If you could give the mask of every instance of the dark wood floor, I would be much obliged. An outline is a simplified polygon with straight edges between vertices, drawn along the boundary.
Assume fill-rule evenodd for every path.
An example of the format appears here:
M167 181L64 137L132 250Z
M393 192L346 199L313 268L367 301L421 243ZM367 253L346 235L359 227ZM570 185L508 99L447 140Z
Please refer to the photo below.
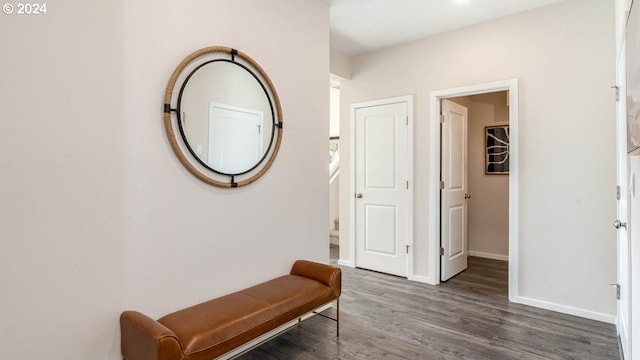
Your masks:
M409 281L405 279L369 271L343 267L343 291L341 299L341 331L339 339L335 337L335 323L321 317L310 319L291 331L245 355L241 359L281 360L332 359L582 359L619 359L615 328L611 325L522 305L509 303L507 297L507 262L470 257L468 269L444 284L433 286ZM327 313L333 315L335 310L329 309Z

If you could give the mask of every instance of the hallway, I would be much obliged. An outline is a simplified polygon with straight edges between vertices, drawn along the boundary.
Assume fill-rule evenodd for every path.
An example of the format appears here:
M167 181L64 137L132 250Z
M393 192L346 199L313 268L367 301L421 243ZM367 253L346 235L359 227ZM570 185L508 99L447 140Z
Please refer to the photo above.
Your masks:
M613 325L508 302L507 297L507 262L470 257L468 270L438 286L431 286L380 273L343 267L343 291L341 299L341 337L336 339L334 322L320 317L311 319L284 335L243 356L243 360L256 359L319 359L508 359L619 359L616 331ZM335 258L337 248L332 247L332 258Z

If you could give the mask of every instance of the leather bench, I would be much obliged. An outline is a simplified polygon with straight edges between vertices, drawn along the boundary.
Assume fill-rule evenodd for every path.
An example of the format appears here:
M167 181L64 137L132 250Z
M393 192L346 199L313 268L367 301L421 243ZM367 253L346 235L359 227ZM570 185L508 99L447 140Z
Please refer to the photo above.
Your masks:
M289 329L288 323L302 321L305 316L318 314L317 310L335 300L338 301L341 293L341 270L336 267L304 260L298 260L294 264L289 275L284 275L249 288L171 313L155 320L137 311L125 311L120 316L121 334L121 348L124 360L209 360L219 358L228 358L233 351L271 332L276 332L275 336ZM338 318L333 320L339 321L339 303L338 306Z

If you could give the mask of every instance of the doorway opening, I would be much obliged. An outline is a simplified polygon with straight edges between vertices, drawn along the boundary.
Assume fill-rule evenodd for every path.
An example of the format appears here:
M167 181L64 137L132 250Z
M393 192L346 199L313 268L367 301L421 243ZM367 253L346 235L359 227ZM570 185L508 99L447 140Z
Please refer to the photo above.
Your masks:
M509 102L507 90L488 93L446 98L441 99L442 118L441 137L441 178L444 184L441 194L441 246L442 252L440 278L441 282L460 276L469 266L473 271L475 281L486 280L495 285L494 292L507 295L508 256L509 246L509 150Z
M431 194L430 209L433 215L430 220L430 241L432 284L439 284L444 273L441 267L446 258L463 252L465 268L467 252L478 257L491 258L495 260L508 260L508 292L510 301L517 302L518 256L517 227L518 193L518 84L516 79L432 92L430 96L431 112L430 130L431 150L430 161L431 165L430 172ZM447 188L446 182L442 185L441 168L441 158L449 156L443 146L450 146L449 139L440 139L441 117L445 99L461 102L467 101L474 110L489 112L491 105L482 103L497 101L491 97L498 97L502 93L504 103L509 105L505 111L508 119L509 145L509 176L493 182L503 186L507 183L507 206L500 206L502 214L506 211L508 220L499 229L486 227L493 225L486 222L472 224L476 238L492 233L497 234L507 234L508 240L506 244L499 242L474 242L468 243L464 240L460 240L445 254L445 246L441 246L441 236L448 236L443 241L443 245L453 237L462 238L467 230L465 226L467 219L464 213L457 215L461 226L448 233L441 225L443 220L451 223L447 215L442 213L441 188ZM482 157L480 164L473 162L472 171L477 172L476 166L481 166L482 171L486 172L485 156L486 146L485 141L487 128L481 123L472 124L474 133L481 127L480 148L482 152L477 154L479 146L477 136L468 143L475 148L471 154L477 161L477 156ZM482 200L485 194L476 193L475 196L467 186L462 194L465 201L469 203L476 200ZM496 126L505 125L504 115L492 118ZM479 211L490 213L482 201L475 201L480 203ZM473 208L470 218L479 209ZM455 211L464 212L464 208L456 208ZM502 175L485 175L489 177L498 177ZM466 134L465 133L464 142L467 146ZM476 215L476 220L483 220ZM453 156L462 156L457 153ZM470 189L477 188L478 184ZM469 117L470 122L475 121Z

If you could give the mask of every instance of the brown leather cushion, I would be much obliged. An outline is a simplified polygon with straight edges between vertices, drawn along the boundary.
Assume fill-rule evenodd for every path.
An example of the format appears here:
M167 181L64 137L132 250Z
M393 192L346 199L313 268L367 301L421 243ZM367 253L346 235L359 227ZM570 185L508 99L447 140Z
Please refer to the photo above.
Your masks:
M265 301L240 293L234 293L181 310L165 316L157 321L172 330L182 344L184 354L189 358L211 358L222 354L274 328L273 315L268 305ZM195 354L203 351L203 354Z
M267 302L274 314L276 327L281 325L318 307L330 301L335 297L330 288L326 285L318 281L309 278L296 275L285 275L249 288L241 291L241 293Z
M166 315L157 321L172 330L181 343L187 359L209 359L223 354L269 331L330 301L335 298L331 288L319 281L299 275L285 275L238 292L218 298Z

